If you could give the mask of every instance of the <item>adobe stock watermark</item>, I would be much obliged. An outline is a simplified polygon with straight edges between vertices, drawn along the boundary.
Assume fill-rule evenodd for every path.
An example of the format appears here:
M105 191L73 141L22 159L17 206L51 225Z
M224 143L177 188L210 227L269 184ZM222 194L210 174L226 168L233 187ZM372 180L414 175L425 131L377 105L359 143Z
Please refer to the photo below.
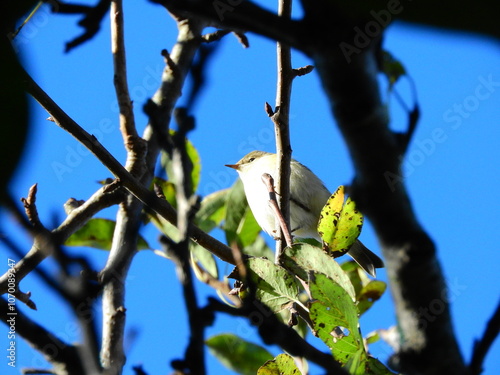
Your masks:
M467 286L459 283L458 278L454 278L453 280L446 280L447 287L441 292L440 298L436 298L431 301L428 306L422 307L419 308L418 312L414 313L413 317L417 323L417 324L420 329L425 329L429 323L434 322L438 316L442 314L445 310L447 305L456 300L467 288Z
M385 180L393 192L398 183L404 183L404 179L410 177L418 167L422 166L428 158L434 154L440 144L443 144L449 137L449 133L458 129L462 126L463 122L471 117L472 113L476 111L480 108L481 103L489 99L500 87L500 81L496 81L491 73L486 77L480 75L477 79L478 83L475 88L472 94L467 96L460 103L455 103L443 113L442 118L445 123L451 125L447 126L437 127L432 130L430 136L413 141L414 146L408 154L400 157L401 167L400 173L394 173L387 170L384 174Z
M66 153L63 161L51 161L51 167L59 182L63 181L65 175L73 172L73 170L80 166L86 156L90 155L90 151L80 143L73 147L68 145L65 147ZM130 96L133 102L138 103L145 102L145 100L153 94L161 83L161 78L164 66L159 64L154 68L148 65L145 69L146 73L139 84L130 88ZM102 143L106 135L110 134L118 128L116 121L109 118L104 118L99 121L99 125L88 132L95 136L98 141ZM119 113L119 108L117 98L110 105L110 111L114 113Z
M399 14L405 9L399 0L389 0L386 5L386 8L378 11L372 10L369 13L372 19L366 23L362 29L358 26L354 27L355 34L352 41L352 44L344 41L339 44L339 46L347 62L350 63L352 60L351 56L361 53L363 49L370 45L371 41L380 36L384 30L390 23L395 15Z
M17 288L16 279L16 273L14 268L15 264L14 260L9 258L7 263L8 267L7 276L7 301L8 305L5 319L8 326L7 339L7 364L11 367L16 367L16 362L17 356L16 352L17 348L16 335L16 320L17 312L15 292Z

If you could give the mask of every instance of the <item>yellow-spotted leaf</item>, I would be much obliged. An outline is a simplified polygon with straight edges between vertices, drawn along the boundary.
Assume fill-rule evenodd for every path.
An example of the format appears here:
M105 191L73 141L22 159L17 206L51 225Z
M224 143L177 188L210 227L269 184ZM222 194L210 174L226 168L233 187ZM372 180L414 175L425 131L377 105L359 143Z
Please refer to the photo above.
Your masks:
M257 375L301 375L300 371L297 367L293 359L290 355L286 354L280 354L272 360L267 361L264 365L259 368Z
M341 184L338 188L335 193L331 195L326 204L323 208L321 212L320 217L318 224L318 232L323 241L327 244L331 243L335 236L337 230L338 222L340 218L343 204L344 200L344 188Z
M360 235L363 223L363 217L360 212L356 209L355 202L348 198L342 210L335 235L332 242L328 245L332 252L347 252L352 245Z
M361 231L363 220L361 213L357 210L354 201L348 198L344 205L344 187L340 186L334 194L328 200L321 213L318 225L318 231L324 243L324 248L330 252L332 256L340 255L348 251L359 235Z

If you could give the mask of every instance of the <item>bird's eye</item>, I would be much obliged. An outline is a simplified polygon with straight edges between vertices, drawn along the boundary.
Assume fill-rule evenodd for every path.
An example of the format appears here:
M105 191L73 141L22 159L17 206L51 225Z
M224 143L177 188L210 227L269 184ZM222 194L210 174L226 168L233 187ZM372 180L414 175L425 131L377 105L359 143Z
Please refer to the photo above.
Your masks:
M254 161L256 159L253 157L248 160L249 163Z

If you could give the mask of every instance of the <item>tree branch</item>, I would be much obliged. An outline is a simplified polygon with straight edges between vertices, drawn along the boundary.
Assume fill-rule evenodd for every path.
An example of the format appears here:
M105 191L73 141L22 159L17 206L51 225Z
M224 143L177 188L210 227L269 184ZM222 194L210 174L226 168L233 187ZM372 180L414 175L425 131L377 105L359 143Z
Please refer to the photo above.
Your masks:
M185 304L187 310L190 333L190 337L183 361L173 361L173 367L177 370L193 374L202 375L206 374L204 348L205 350L204 335L205 327L213 322L214 316L203 314L197 303L190 264L189 233L189 224L199 204L199 198L192 194L192 189L190 177L192 167L186 152L186 137L188 132L194 129L194 118L188 116L184 109L176 111L176 118L178 125L178 130L173 139L172 162L175 176L171 176L176 182L176 198L178 209L178 226L180 234L180 241L175 243L163 236L161 242L176 264L177 275L182 285Z
M52 238L54 242L60 245L69 238L69 236L75 232L84 225L92 217L98 212L103 209L118 203L123 198L119 191L107 192L108 186L104 186L92 195L84 204L79 207L74 209L58 227L52 231ZM16 282L18 283L32 271L48 256L47 252L41 250L39 244L35 241L32 247L26 255L14 265L14 271L16 274ZM0 294L7 293L8 277L8 272L0 277Z
M331 104L333 114L349 148L356 174L352 185L352 196L361 210L372 222L382 245L390 285L396 308L397 317L403 340L400 352L393 357L392 365L402 372L409 374L441 374L445 373L464 374L466 370L453 331L448 301L442 297L446 286L441 268L436 258L434 244L417 221L400 173L401 147L389 126L386 110L379 96L377 61L380 47L380 38L375 38L370 45L354 56L346 56L339 47L340 43L353 37L354 29L352 24L345 26L345 34L331 33L322 38L324 46L313 54L316 66ZM440 314L427 318L421 310L430 308L436 300L440 302ZM326 13L323 20L319 15L315 22L339 24L340 20L332 20ZM387 176L399 176L396 181L388 179Z
M135 121L133 110L133 104L129 92L127 78L126 58L124 36L124 22L122 0L112 0L110 12L111 20L111 47L113 56L114 76L114 83L120 114L119 116L120 128L124 141L127 152L127 156L126 169L130 171L134 175L140 177L145 171L144 157L146 152L146 145L143 139L139 137L136 130Z
M17 310L15 316L9 315L9 306L7 302L4 298L0 298L0 310L3 322L9 327L11 323L10 319L14 319L15 323L15 332L24 338L28 343L42 354L48 361L54 365L54 371L59 375L86 375L81 358L76 347L61 340L48 331L42 326L33 321L22 312Z
M470 375L480 375L483 371L482 365L485 358L491 346L500 333L500 303L499 303L492 317L488 322L484 333L480 340L477 340L474 342L472 358L469 367Z
M290 190L291 158L292 150L290 142L289 118L292 82L294 77L291 62L291 47L281 42L277 42L277 86L275 112L273 116L271 117L275 126L276 150L277 160L276 182L277 202L286 224L286 228L290 228ZM275 258L275 263L278 264L283 251L288 244L282 239L284 235L278 220L276 220L276 231L279 235L276 243ZM290 19L292 11L292 4L291 0L278 0L278 15L285 19Z

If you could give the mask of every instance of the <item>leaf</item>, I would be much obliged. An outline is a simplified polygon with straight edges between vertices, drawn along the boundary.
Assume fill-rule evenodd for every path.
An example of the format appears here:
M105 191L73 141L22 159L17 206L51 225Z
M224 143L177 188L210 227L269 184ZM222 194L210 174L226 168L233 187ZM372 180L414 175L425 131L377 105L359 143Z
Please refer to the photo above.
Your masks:
M174 241L177 242L180 240L180 235L179 231L176 227L161 216L155 212L152 212L148 214L151 221L160 231L160 232Z
M359 266L353 261L342 263L341 267L349 278L354 288L356 296L358 311L360 315L364 314L383 294L387 287L385 282L378 280L372 280L366 276L365 272L359 268Z
M301 375L301 373L297 367L293 359L290 355L286 354L280 354L275 358L268 361L257 370L257 375Z
M244 248L244 253L251 256L256 257L260 257L270 259L274 259L274 252L270 249L265 240L261 235L258 235L254 242Z
M403 76L407 74L405 69L401 62L396 59L391 53L387 51L383 51L382 67L382 71L386 76L389 82L389 90L391 90L395 83Z
M227 196L229 192L229 189L224 189L215 192L207 196L201 201L200 208L195 214L194 221L199 228L208 233L220 224L226 215L226 206Z
M115 227L115 222L111 220L100 218L92 218L84 226L70 236L63 245L70 246L91 247L110 251ZM143 237L139 235L138 239L137 248L138 250L149 249L150 247Z
M331 245L329 246L331 251L336 252L334 251L347 252L352 245L360 235L363 222L363 217L360 212L356 208L355 203L348 197L347 200L343 207L335 236Z
M247 341L233 334L219 334L210 338L205 342L212 354L225 366L231 370L244 375L255 375L262 364L269 360L273 359L273 356L264 348L256 344Z
M348 293L352 300L356 300L356 293L349 277L337 262L320 248L304 243L296 243L291 248L287 247L282 256L282 264L289 270L303 280L308 280L308 271L313 271L324 274L339 284Z
M377 331L373 331L366 335L365 340L368 345L378 342L381 338L379 332Z
M191 183L191 194L195 193L199 184L201 173L201 159L196 149L192 143L187 139L185 141L186 151L188 158L191 163L191 171L190 175ZM172 161L170 157L167 153L163 152L161 159L161 165L165 168L170 181L177 186L179 182L176 180L176 176L173 170L173 165ZM172 136L176 133L175 130L170 129L170 135Z
M315 300L310 307L310 316L317 334L320 338L331 350L336 360L345 364L360 350L364 350L363 342L359 328L357 309L351 297L339 284L322 274L314 274L309 281L310 292L313 300Z
M318 231L326 246L333 256L340 255L348 251L352 245L360 235L363 222L363 218L361 213L356 208L354 201L352 201L349 197L344 205L344 189L341 185L335 193L331 196L322 210L318 226Z
M344 188L341 184L338 188L335 193L332 194L323 208L321 212L320 217L318 224L318 232L320 236L325 243L330 244L334 239L341 213L344 200Z
M369 356L365 349L359 326L357 308L343 288L334 281L321 274L314 274L310 276L309 285L311 295L316 301L311 304L310 311L310 316L317 334L327 345L331 350L336 360L343 364L350 374L359 375L371 374L376 375L385 375L392 374L381 362L374 358Z
M378 280L371 280L368 284L363 287L358 296L358 310L360 315L366 312L375 302L381 298L387 287L385 282Z
M227 197L225 222L223 228L225 232L227 242L230 246L235 243L241 248L244 248L254 242L261 230L261 229L254 217L250 208L248 205L242 183L238 178L231 188Z
M247 260L247 267L251 281L256 288L256 295L259 300L267 305L272 311L277 312L283 310L290 301L298 301L299 288L296 277L288 271L282 267L274 264L272 261L264 258L251 258ZM237 267L228 277L243 281L238 274Z
M204 248L197 244L192 242L190 246L191 255L193 260L198 263L214 278L218 279L218 270L214 255L210 252ZM200 281L204 281L198 277L200 275L196 275Z
M381 362L376 358L370 356L366 359L366 363L363 364L363 368L359 369L365 372L357 372L362 375L367 374L372 375L370 374L377 375L391 375L395 374L395 373L391 371Z
M175 184L169 181L167 181L158 177L154 177L153 181L153 185L154 183L160 187L165 198L174 208L177 208L176 195L176 188Z

